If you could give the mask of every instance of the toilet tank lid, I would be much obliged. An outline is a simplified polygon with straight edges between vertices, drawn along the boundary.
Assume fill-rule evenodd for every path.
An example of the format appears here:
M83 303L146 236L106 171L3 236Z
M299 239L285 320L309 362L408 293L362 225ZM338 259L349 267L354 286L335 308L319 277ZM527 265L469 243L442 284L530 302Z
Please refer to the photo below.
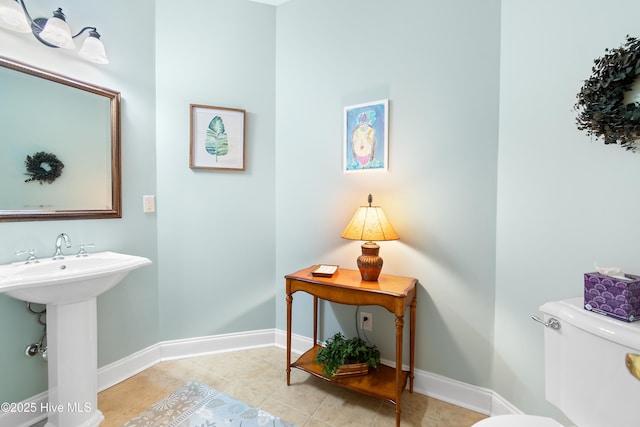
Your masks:
M540 309L542 312L556 318L561 322L568 322L574 326L599 336L606 339L636 350L640 351L640 321L628 323L599 314L584 309L582 296L563 300L548 302L542 305Z

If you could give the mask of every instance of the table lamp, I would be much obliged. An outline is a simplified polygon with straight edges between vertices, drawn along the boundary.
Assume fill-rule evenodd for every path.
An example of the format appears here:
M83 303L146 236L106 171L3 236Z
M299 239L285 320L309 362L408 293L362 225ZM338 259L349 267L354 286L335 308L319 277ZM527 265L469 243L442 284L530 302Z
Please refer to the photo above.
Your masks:
M363 281L377 281L383 265L383 260L379 255L379 251L380 247L373 241L380 241L397 240L399 237L387 219L381 207L377 206L371 206L373 196L369 193L368 200L369 206L360 206L341 236L346 239L366 241L361 245L362 253L357 259L357 263Z

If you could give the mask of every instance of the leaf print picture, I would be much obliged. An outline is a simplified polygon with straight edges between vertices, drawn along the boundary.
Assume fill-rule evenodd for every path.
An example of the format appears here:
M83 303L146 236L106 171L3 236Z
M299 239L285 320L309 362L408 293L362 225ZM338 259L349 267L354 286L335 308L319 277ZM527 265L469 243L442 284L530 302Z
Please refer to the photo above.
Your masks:
M377 101L345 107L344 128L344 173L382 171L386 171L388 166L388 100Z
M216 157L216 161L218 160L218 156L225 156L228 152L228 140L224 125L223 119L219 116L215 116L211 121L206 131L205 148L208 153Z
M190 145L190 168L199 169L244 170L244 144L245 110L221 107L191 104L190 109L191 122L190 127L191 138Z

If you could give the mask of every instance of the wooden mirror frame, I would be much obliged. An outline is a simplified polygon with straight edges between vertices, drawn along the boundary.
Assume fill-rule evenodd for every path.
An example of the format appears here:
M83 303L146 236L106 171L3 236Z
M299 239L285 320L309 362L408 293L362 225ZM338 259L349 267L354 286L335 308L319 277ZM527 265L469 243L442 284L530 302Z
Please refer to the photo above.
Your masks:
M121 205L121 154L120 93L116 91L90 84L71 78L63 76L0 56L0 66L40 78L105 97L110 100L111 160L111 209L97 210L2 210L0 205L0 222L17 221L86 219L122 218Z

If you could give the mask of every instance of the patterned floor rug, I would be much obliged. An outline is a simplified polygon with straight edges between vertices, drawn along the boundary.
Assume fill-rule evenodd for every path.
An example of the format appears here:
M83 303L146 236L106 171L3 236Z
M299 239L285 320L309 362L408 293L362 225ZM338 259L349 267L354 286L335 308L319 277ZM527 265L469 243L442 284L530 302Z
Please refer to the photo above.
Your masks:
M296 426L268 413L231 397L205 385L193 381L188 383L180 389L169 395L126 423L121 427L224 427L228 426L247 427L259 426L292 427Z

